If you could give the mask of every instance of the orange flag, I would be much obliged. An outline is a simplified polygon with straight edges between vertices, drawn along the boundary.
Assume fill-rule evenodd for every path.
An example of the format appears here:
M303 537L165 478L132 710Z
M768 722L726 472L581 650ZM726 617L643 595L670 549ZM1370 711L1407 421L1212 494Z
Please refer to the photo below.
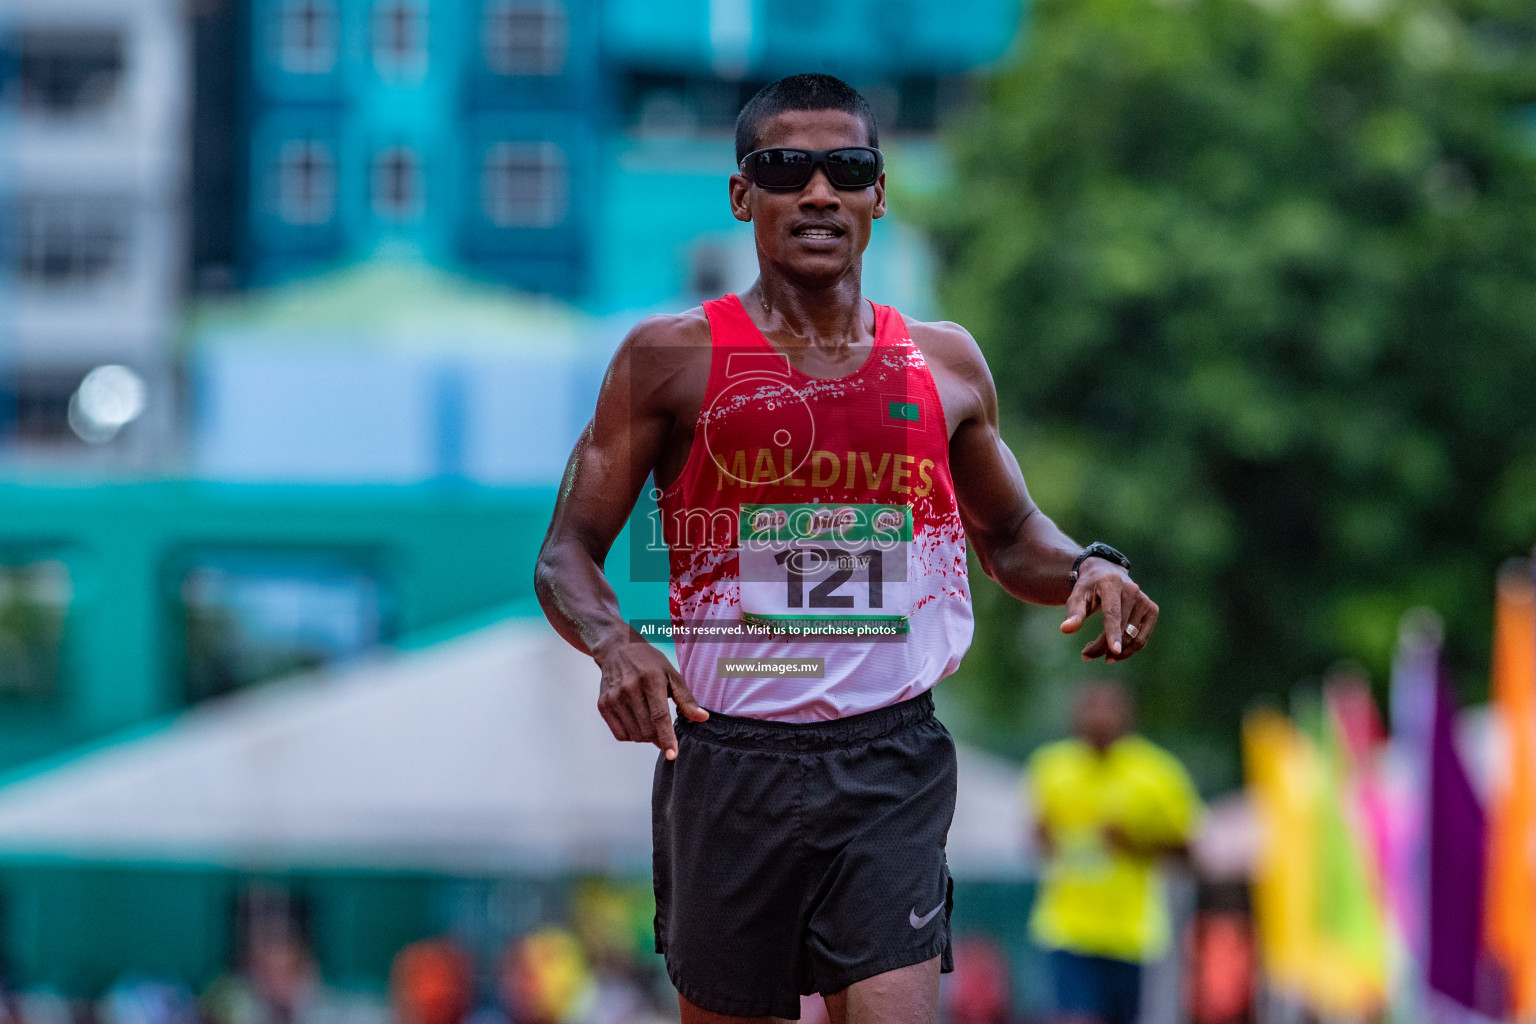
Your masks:
M1502 575L1498 585L1491 684L1493 706L1504 736L1506 755L1491 807L1484 922L1488 951L1505 973L1509 999L1508 1018L1526 1021L1536 1019L1536 590L1528 569Z

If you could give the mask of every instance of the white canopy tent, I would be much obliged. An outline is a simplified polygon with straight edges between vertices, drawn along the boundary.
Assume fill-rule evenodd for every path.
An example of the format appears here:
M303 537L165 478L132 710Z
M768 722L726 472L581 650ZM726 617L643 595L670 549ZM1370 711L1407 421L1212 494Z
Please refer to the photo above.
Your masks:
M327 673L298 677L196 708L153 732L107 745L0 788L0 858L63 857L94 861L190 863L238 868L341 867L465 873L649 870L652 747L614 742L595 708L597 669L541 624L506 622L413 652L386 654ZM949 845L951 865L959 877L1016 877L1024 872L1023 822L1014 766L976 751L961 749L959 805Z

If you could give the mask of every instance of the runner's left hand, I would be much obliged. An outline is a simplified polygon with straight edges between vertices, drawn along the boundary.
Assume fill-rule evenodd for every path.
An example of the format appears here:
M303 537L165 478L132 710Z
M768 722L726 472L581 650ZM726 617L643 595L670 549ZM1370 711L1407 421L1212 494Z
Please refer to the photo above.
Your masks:
M1105 559L1087 558L1080 567L1078 579L1066 603L1067 616L1060 626L1064 633L1076 633L1090 614L1102 610L1103 631L1083 648L1082 657L1087 660L1103 656L1107 663L1123 660L1145 647L1158 617L1159 606L1144 594L1125 569ZM1134 625L1133 636L1126 631Z

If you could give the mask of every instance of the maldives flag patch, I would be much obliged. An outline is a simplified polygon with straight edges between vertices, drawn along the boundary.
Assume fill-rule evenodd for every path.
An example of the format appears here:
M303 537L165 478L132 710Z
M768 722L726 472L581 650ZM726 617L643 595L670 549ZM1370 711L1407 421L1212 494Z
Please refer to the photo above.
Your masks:
M902 421L916 424L920 421L920 406L916 403L891 400L887 402L888 418L893 421Z

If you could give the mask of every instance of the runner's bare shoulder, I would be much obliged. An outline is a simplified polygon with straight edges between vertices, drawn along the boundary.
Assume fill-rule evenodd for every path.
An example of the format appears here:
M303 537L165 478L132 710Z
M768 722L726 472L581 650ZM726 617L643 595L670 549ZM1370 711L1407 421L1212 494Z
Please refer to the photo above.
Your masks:
M609 371L610 381L619 376L627 378L636 395L651 394L667 404L679 399L685 400L696 392L700 398L707 384L711 343L709 323L701 306L680 313L649 315L633 327L620 344Z
M902 316L913 343L920 349L931 368L948 376L956 383L980 394L990 393L993 389L992 378L980 348L972 336L964 327L949 321L925 322Z

